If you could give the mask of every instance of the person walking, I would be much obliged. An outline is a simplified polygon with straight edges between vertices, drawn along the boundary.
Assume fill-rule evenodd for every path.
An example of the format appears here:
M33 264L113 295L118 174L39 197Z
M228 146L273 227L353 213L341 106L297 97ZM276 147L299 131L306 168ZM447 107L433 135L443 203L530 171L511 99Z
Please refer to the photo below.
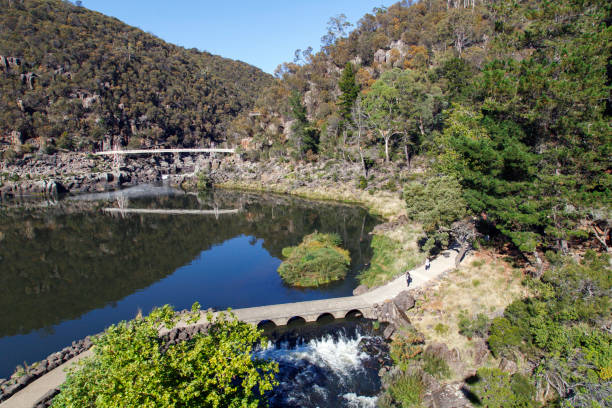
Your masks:
M427 271L429 270L431 265L430 262L429 258L426 258L425 266L425 270Z
M409 287L411 283L412 280L410 272L411 271L407 271L406 274L406 278L407 286Z

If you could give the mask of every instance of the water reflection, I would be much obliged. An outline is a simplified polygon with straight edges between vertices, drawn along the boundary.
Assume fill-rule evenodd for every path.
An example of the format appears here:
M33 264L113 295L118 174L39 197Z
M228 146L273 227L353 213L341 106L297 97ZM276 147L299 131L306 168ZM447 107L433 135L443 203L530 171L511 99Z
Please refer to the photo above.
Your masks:
M173 191L151 195L138 190L136 195L128 192L107 197L88 196L51 203L30 202L17 205L3 203L0 213L0 308L0 377L7 376L16 364L35 361L85 335L98 332L118 320L132 318L140 309L147 313L154 306L169 303L178 308L188 308L196 299L205 307L245 307L349 295L355 286L355 274L370 258L368 233L377 222L362 209L348 206L316 203L284 197L217 191L196 195ZM353 270L344 281L314 290L298 290L284 286L276 271L283 247L299 243L303 236L315 230L338 233L351 253ZM169 213L165 214L104 213L106 207L134 209L196 210L240 209L239 213L202 215Z

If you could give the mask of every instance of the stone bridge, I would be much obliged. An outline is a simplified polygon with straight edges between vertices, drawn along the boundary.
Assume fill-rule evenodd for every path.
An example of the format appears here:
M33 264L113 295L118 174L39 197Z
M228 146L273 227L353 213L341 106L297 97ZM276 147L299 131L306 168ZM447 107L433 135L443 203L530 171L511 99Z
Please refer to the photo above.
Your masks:
M327 299L236 309L231 310L239 320L259 326L272 323L276 326L286 325L294 321L315 322L321 319L332 317L336 319L351 317L362 317L374 319L379 317L374 312L376 307L394 298L400 293L408 289L405 276L405 274L380 287L359 295ZM422 286L428 281L455 267L455 251L450 250L445 252L432 262L429 270L425 270L424 265L411 271L412 282L409 288L411 289ZM196 324L202 324L206 322L204 315Z
M277 326L282 326L294 321L314 322L326 317L331 317L338 319L362 316L368 318L372 318L376 317L372 313L374 305L367 299L362 296L345 297L276 305L248 308L233 310L234 313L239 320L256 325L260 326L268 322L274 323Z

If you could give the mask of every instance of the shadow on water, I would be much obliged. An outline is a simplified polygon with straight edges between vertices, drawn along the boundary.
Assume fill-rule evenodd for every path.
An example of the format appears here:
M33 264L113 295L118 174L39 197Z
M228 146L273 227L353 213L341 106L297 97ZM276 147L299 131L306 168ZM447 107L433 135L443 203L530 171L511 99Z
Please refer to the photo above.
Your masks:
M168 303L179 309L188 308L196 300L205 308L246 307L350 295L356 285L355 276L371 256L369 232L378 221L361 208L328 203L318 203L287 197L216 190L197 195L175 191L158 194L153 189L153 194L115 195L99 200L95 197L43 203L32 201L15 205L0 202L0 306L4 313L0 314L0 377L8 375L18 363L36 361L86 335L99 332L112 323L134 317L139 309L146 313L153 307ZM297 290L284 285L276 272L283 247L298 244L305 235L315 231L339 233L352 257L351 273L344 281L316 289ZM209 215L180 215L106 214L101 210L107 207L157 209L240 209L239 214Z

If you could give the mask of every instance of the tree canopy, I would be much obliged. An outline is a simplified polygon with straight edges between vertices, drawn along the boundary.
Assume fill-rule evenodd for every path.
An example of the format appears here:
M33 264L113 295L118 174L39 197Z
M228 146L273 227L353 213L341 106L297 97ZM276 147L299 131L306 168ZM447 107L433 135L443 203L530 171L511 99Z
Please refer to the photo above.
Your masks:
M210 326L206 334L197 334L190 340L167 346L158 331L163 327L170 329L177 323L177 316L169 305L154 310L147 316L139 316L133 320L112 325L101 335L94 339L93 356L86 359L70 372L58 396L53 399L53 407L114 407L118 406L159 407L163 406L184 407L260 407L265 392L271 390L275 383L274 374L278 369L276 363L256 359L251 355L255 346L265 344L260 331L251 325L238 321L232 316L221 315L215 318L209 315ZM201 316L195 303L189 318L192 323Z

